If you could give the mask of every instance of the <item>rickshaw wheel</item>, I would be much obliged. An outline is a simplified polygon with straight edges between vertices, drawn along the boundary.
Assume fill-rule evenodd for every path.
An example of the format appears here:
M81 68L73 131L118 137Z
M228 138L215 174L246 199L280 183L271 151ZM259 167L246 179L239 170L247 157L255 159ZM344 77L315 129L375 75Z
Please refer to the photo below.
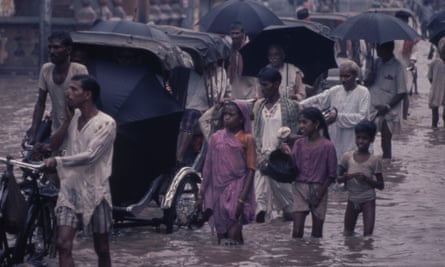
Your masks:
M195 204L196 202L199 189L196 180L190 176L186 176L180 183L176 192L172 206L168 209L164 210L164 219L167 233L172 233L174 225L176 225L179 227L188 225L189 219L195 208Z

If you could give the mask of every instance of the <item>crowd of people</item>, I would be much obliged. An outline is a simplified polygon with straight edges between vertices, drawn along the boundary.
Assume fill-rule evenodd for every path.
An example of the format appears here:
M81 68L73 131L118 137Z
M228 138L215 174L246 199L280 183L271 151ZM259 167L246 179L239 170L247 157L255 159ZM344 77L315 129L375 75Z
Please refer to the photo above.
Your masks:
M332 183L345 183L349 196L345 214L344 234L353 234L359 213L364 213L364 235L371 235L374 229L376 202L375 189L383 189L382 159L392 159L391 138L399 132L402 117L402 104L408 94L406 66L395 54L395 41L379 44L376 49L378 58L372 71L366 74L363 84L359 83L360 68L354 61L346 60L340 64L340 84L306 99L304 74L298 67L286 62L286 55L280 45L270 45L268 53L269 64L261 69L256 78L242 76L243 61L239 49L248 41L241 23L234 23L229 34L232 40L232 49L226 65L215 63L206 67L203 72L189 71L184 114L179 127L176 169L190 163L185 160L185 152L197 130L201 131L208 146L202 172L202 182L197 201L197 207L212 209L213 215L208 223L216 231L218 243L231 245L244 243L243 225L253 222L266 223L278 218L293 222L292 237L303 238L306 215L312 213L312 237L322 237L324 220L327 212L328 190ZM40 72L38 86L38 97L35 107L29 142L35 145L38 128L43 116L48 92L52 105L52 135L47 148L52 151L51 157L45 160L46 167L57 169L57 177L54 182L60 189L56 212L58 225L57 244L60 266L73 266L72 245L78 225L83 225L84 230L93 232L95 250L99 258L99 266L110 266L108 235L112 225L109 181L116 128L115 121L96 107L100 86L83 64L72 62L71 55L73 44L69 34L57 32L48 37L50 62L43 65ZM445 85L443 78L445 55L445 38L438 45L439 56L431 65L428 77L432 84L430 103L433 112L432 127L438 127L439 106L444 105ZM272 152L278 150L289 157L297 172L292 183L279 182L265 172ZM374 155L373 142L380 131L383 155ZM170 92L176 90L174 83L166 82L166 90ZM206 89L210 82L213 90L211 96Z

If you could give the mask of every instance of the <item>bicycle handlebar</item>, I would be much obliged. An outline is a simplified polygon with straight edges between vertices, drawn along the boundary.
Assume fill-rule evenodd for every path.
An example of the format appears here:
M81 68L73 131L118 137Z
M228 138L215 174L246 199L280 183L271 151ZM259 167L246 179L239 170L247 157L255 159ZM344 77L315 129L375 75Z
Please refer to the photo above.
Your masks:
M45 164L43 163L36 164L28 163L16 160L0 157L0 163L4 163L8 165L14 165L23 168L33 171L38 171L42 170L45 166Z

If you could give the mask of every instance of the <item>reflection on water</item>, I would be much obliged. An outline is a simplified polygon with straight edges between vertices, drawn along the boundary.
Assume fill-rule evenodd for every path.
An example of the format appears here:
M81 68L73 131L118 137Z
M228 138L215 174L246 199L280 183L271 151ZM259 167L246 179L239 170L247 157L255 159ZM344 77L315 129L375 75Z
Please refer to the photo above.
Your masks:
M111 238L111 247L114 266L324 266L443 266L445 262L443 251L445 247L445 207L443 203L443 195L445 191L445 162L444 158L445 138L445 131L443 127L435 131L430 128L430 111L427 107L427 87L420 87L420 96L413 96L410 119L405 122L403 134L394 138L394 160L384 163L385 190L377 192L377 200L375 234L368 238L362 237L363 227L361 215L357 224L355 237L343 237L343 218L346 205L347 193L340 187L332 187L326 220L323 239L310 238L311 222L309 215L306 222L305 237L300 240L292 240L291 235L292 223L276 220L269 224L252 224L245 227L244 233L246 241L245 246L227 247L216 245L216 240L207 226L195 231L181 229L169 235L147 227L116 229ZM0 122L3 127L0 130L0 155L12 154L19 157L19 144L25 130L30 124L33 105L37 96L36 81L21 77L0 80L0 92L2 99ZM96 258L90 237L76 238L74 256L78 266L96 266ZM379 140L376 140L375 153L380 155ZM56 260L50 260L49 266L57 266ZM419 71L425 73L424 69L419 67Z

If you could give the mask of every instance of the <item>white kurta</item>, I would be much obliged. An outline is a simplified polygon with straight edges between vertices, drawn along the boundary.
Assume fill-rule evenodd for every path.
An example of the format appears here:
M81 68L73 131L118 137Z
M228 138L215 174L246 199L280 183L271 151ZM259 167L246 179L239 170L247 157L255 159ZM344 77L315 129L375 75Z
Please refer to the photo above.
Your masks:
M60 157L56 157L57 165L57 171L60 178L61 186L56 207L63 206L73 209L77 213L82 213L84 225L88 225L95 208L102 200L106 200L111 208L111 196L109 184L109 179L112 169L113 145L116 134L116 124L113 118L104 113L99 111L97 115L90 119L80 131L78 129L78 119L81 115L80 110L76 109L68 130L65 139L67 145L65 154Z
M335 122L329 126L329 132L332 143L333 142L336 149L337 159L340 160L345 152L357 149L356 148L354 127L362 120L368 118L370 106L370 95L368 89L358 84L352 91L346 91L342 85L337 85L319 94L304 100L300 104L304 107L314 106L322 110L335 107L337 110L337 118Z

